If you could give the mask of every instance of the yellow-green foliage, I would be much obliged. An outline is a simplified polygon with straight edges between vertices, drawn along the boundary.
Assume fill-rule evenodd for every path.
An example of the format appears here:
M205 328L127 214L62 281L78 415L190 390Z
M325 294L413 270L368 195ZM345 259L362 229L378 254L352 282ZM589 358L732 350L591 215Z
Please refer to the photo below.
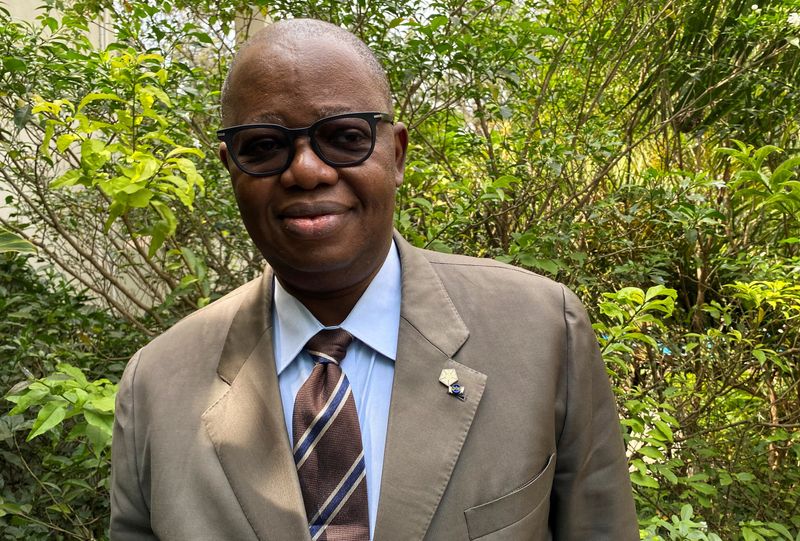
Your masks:
M800 531L800 203L799 157L800 61L798 0L764 3L708 1L424 0L228 2L141 0L49 2L37 20L22 24L0 7L0 191L5 199L0 214L0 389L7 399L0 421L0 539L101 539L107 535L108 431L114 387L129 354L173 322L258 274L263 263L244 232L223 165L216 159L219 95L238 31L247 34L254 19L311 16L341 24L360 35L384 61L395 95L395 117L410 128L410 150L394 224L415 245L508 261L565 282L581 296L591 314L620 408L643 537L649 540L796 540ZM97 21L112 31L101 48L87 36Z

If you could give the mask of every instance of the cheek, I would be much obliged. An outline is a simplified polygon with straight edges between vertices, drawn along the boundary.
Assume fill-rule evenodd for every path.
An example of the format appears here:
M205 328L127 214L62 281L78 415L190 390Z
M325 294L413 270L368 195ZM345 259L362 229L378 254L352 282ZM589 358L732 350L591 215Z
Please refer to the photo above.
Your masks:
M261 190L263 191L264 184L257 182L250 178L244 176L240 176L233 179L233 190L236 197L240 204L248 205L253 201L259 199Z
M372 197L376 206L381 209L394 208L397 189L397 185L395 181L394 169L386 163L377 174L372 178L374 179L370 186L372 193Z
M381 186L372 186L367 201L372 213L381 217L385 217L392 214L395 204L395 189L393 183L386 182L386 179L381 179Z
M234 193L241 216L248 228L254 223L262 219L267 212L266 203L270 198L264 185L245 181L234 182Z

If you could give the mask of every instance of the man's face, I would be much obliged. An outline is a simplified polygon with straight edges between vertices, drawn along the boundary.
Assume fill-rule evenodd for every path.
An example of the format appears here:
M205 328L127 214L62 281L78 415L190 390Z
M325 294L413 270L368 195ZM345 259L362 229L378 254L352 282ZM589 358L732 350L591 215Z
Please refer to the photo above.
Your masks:
M403 125L377 122L375 147L369 159L359 165L337 168L326 164L313 152L308 137L300 137L294 143L295 154L287 171L268 177L253 177L241 171L233 162L224 144L220 148L220 156L229 170L242 219L253 241L286 286L298 290L323 294L355 287L370 280L382 263L390 244L396 188L402 183L407 134ZM320 38L302 43L285 42L250 46L239 60L231 81L231 109L227 125L270 123L292 128L306 127L324 117L347 112L390 112L372 76L355 53L341 44Z

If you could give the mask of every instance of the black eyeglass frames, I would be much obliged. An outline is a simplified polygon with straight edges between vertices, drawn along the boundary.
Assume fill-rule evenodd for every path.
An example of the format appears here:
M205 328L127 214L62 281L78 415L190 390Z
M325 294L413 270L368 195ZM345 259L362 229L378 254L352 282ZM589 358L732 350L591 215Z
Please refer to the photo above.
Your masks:
M300 136L309 136L311 148L322 161L333 167L346 167L358 165L369 158L375 146L378 121L394 122L391 114L376 112L357 112L340 114L323 118L304 128L289 128L274 124L251 124L234 126L218 130L217 135L220 140L225 142L228 152L238 168L248 175L259 177L277 175L288 169L294 157L295 149L294 141Z

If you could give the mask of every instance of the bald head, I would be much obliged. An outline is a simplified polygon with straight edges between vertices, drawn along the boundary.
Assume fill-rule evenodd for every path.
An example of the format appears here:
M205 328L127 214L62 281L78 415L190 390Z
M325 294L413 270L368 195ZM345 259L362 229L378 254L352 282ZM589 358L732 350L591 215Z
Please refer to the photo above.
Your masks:
M374 87L384 98L387 113L392 111L392 101L390 87L385 71L371 49L352 33L340 27L323 21L312 19L288 19L271 24L254 35L243 44L234 58L222 88L221 103L223 125L227 126L231 123L233 105L232 98L235 89L237 70L243 57L257 53L264 53L263 61L268 65L270 61L270 55L274 55L283 46L301 48L324 42L346 48L351 51L363 68L369 75Z

